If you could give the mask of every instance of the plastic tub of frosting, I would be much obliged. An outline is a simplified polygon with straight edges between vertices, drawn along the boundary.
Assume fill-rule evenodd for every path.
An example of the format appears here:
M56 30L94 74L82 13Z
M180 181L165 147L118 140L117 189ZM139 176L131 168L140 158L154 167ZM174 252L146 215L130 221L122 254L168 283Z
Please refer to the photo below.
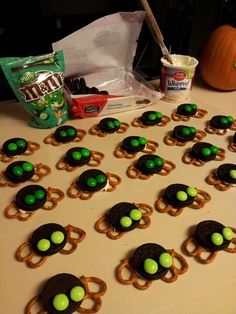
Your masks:
M190 56L173 54L171 56L173 65L163 57L161 60L162 64L160 84L160 88L164 95L164 100L175 102L181 101L188 100L190 95L193 80L195 73L196 68L198 64L198 60Z

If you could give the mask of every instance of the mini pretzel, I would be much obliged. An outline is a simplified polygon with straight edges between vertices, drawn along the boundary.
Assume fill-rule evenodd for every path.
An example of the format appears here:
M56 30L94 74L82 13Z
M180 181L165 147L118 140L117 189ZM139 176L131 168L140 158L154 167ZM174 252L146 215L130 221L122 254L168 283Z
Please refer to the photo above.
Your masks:
M115 148L114 155L115 157L120 158L134 159L138 152L129 153L123 149L121 148L120 144ZM144 153L148 153L146 154L153 153L154 153L159 146L160 145L156 142L151 140L148 140L147 143L142 151Z
M164 143L170 146L175 146L173 145L180 146L185 146L188 141L180 141L177 139L171 136L171 134L170 134L166 136L165 135L163 142L164 140ZM190 141L193 142L200 142L206 135L206 133L204 131L198 130L197 129L194 139Z
M144 290L148 289L151 285L153 281L153 280L144 279L138 274L136 272L132 267L129 259L126 258L121 261L116 270L116 276L119 282L126 285L132 284L131 285L140 290ZM170 283L176 281L178 277L178 275L182 274L186 272L188 268L188 265L184 257L178 253L173 249L169 249L171 250L166 250L173 258L173 259L177 260L180 265L180 268L178 268L173 264L168 271L166 275L160 278L163 282ZM123 271L127 272L127 270L129 274L129 278L127 280L127 276L123 276Z
M20 245L16 252L16 259L20 262L25 262L29 268L37 268L44 264L45 263L49 256L40 256L35 252L31 249L30 241L26 241L26 242ZM83 230L77 227L70 225L68 225L64 228L67 232L67 244L71 245L70 246L69 248L64 248L58 252L65 255L67 255L73 253L77 248L78 243L80 243L84 238L86 234ZM77 235L77 237L73 237L73 233Z
M95 313L99 311L102 305L102 301L101 297L104 295L107 290L107 286L105 282L102 280L96 277L89 277L81 276L79 278L85 289L85 295L83 299L84 300L88 300L92 301L87 304L91 304L93 305L88 308L86 307L82 307L82 303L76 310L77 313L86 314ZM45 310L44 310L39 296L35 296L30 300L26 306L25 311L26 314L50 314ZM90 284L94 284L98 287L98 291L94 292L90 291L89 286ZM34 309L35 306L35 311Z
M35 211L31 212L24 211L17 207L17 206L14 200L5 208L4 213L5 217L9 219L17 219L21 221L25 221L32 217L35 213ZM52 210L56 207L58 202L60 201L64 198L64 194L61 190L54 188L49 187L47 190L47 199L45 203L41 208L45 210Z
M22 152L21 156L29 156L31 155L40 148L40 144L37 143L32 141L27 141L28 145L28 146L27 150L23 153ZM2 152L0 150L0 161L7 163L12 161L18 156L8 156Z
M143 123L140 118L141 117L135 117L133 121L131 123L132 126L136 127L147 128L151 127L151 125L147 125L143 124ZM168 116L164 115L163 116L160 122L154 125L158 126L162 126L161 127L168 125L166 124L169 123L171 119Z
M133 164L134 165L130 165L127 170L126 173L129 178L136 179L146 180L153 176L151 175L153 174L144 174ZM162 159L164 163L162 169L157 174L164 176L169 175L171 171L173 171L176 167L176 165L171 161Z
M89 134L94 135L96 135L100 137L105 137L111 133L105 132L104 132L100 129L98 124L96 124L92 126L89 131ZM121 122L120 125L119 129L114 133L122 134L126 132L129 127L129 124L125 123L126 122Z
M34 182L40 182L44 177L49 175L51 173L51 169L48 166L41 163L39 163L34 165L34 175L27 181ZM16 187L20 185L22 183L15 183L9 180L6 176L4 171L3 170L0 174L0 187L6 187L4 186L12 187Z
M45 145L46 144L50 144L54 146L59 146L63 144L62 142L58 142L54 137L54 133L49 134L44 140ZM81 129L76 129L77 131L77 135L75 139L74 138L73 142L81 142L86 134L87 132L85 130Z
M196 113L193 115L189 116L181 115L176 112L175 112L171 114L171 118L175 121L185 121L185 122L190 120L191 117L200 119L204 117L208 112L206 110L202 109L197 109Z
M186 164L191 164L198 167L204 166L206 162L200 159L196 158L192 156L191 152L185 152L182 158L182 161ZM218 152L213 160L216 161L223 161L225 158L226 151L224 149L220 148L219 147Z
M80 189L76 186L76 181L72 182L72 183L67 191L67 195L72 198L78 198L82 200L86 200L91 199L95 192L85 191L84 191ZM118 175L111 173L107 172L106 175L108 179L108 187L104 190L107 192L111 192L115 190L117 185L118 185L121 183L121 179Z
M236 143L234 142L233 142L229 144L228 147L231 152L236 152Z
M100 165L102 160L103 160L105 156L103 153L96 151L91 150L90 153L91 153L91 157L90 161L85 165L87 165L91 167L96 167ZM62 157L56 164L56 168L59 170L65 170L69 172L75 171L77 169L81 167L80 165L76 166L70 166L66 161L64 157Z
M223 181L219 179L215 173L215 172L211 174L206 177L206 182L211 185L212 185L216 186L214 187L221 191L225 191L229 189L234 186L234 184Z
M106 215L103 215L95 224L95 229L97 232L106 234L110 239L115 240L120 238L127 232L121 232L114 230L114 228L109 224L107 220ZM137 227L137 228L142 229L146 229L151 223L151 221L150 216L151 216L153 212L153 208L150 206L146 204L142 203L133 203L136 207L140 209L142 213L142 217Z
M165 197L160 196L155 202L155 206L158 211L162 213L167 213L171 215L172 216L179 216L182 212L184 209L184 207L179 208L175 208L170 205L164 198ZM206 192L202 190L198 189L196 189L198 193L194 199L193 203L189 206L190 208L195 209L199 209L203 207L204 207L205 203L209 202L211 200L211 196Z
M211 251L205 248L198 244L193 235L192 235L184 241L183 246L183 250L188 256L192 256L193 257L199 262L203 264L208 264L212 262L213 262L217 255L217 251ZM236 238L234 237L231 241L232 246L226 248L221 250L231 253L236 253ZM232 231L236 234L236 228L231 227Z
M226 134L228 131L228 129L235 131L236 131L236 121L235 119L231 126L227 129L221 129L215 128L211 126L210 122L210 120L207 124L205 128L205 131L210 134L214 134L222 136Z

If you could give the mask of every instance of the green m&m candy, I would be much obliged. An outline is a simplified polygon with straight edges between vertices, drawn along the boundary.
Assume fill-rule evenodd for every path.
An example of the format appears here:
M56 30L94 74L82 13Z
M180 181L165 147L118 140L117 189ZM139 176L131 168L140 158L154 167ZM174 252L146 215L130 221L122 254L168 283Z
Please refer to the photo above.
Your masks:
M146 160L145 165L148 169L151 169L155 167L155 162L152 160Z
M81 151L81 155L86 158L90 156L90 151L88 149L84 148L82 148Z
M7 147L7 148L9 151L13 151L17 150L17 145L14 143L9 143Z
M141 145L146 145L147 143L147 141L145 137L140 137L139 140L138 140Z
M42 200L45 196L45 192L42 190L36 190L34 194L34 197L39 200Z
M130 143L131 146L134 147L138 147L139 145L139 141L136 139L132 139Z
M60 134L61 137L66 137L67 136L67 132L65 130L61 130L59 134Z
M12 168L12 172L14 175L19 177L23 175L23 169L19 166L15 166Z
M156 112L155 114L157 119L161 119L163 116L164 115L160 112Z
M61 293L62 294L57 294L53 299L53 307L58 311L63 311L69 306L69 302L68 298L65 294Z
M162 158L158 157L156 157L154 161L155 161L156 166L161 167L164 163Z
M40 239L37 244L37 248L38 250L43 252L47 251L50 247L50 241L46 239Z
M16 142L17 147L22 148L24 148L26 146L26 142L23 140L21 139Z
M75 151L73 152L72 153L72 158L75 160L80 160L81 158L82 157L80 152L79 151Z
M215 232L211 235L211 239L212 243L218 246L222 244L223 242L223 237L220 233L216 232Z
M105 182L106 181L106 177L104 175L100 174L96 177L97 184L98 183L100 183L101 184Z
M35 196L30 194L28 195L26 195L24 199L24 203L28 205L31 205L35 203Z
M186 127L183 127L181 131L183 135L187 136L190 135L190 128Z
M115 126L113 122L112 121L108 121L107 124L108 128L113 129Z
M223 234L224 239L229 241L233 239L233 233L232 229L228 227L224 227L222 231L222 236Z
M156 273L158 270L158 263L154 260L150 258L146 258L148 259L145 259L143 267L144 267L144 271L148 274L152 275Z
M24 171L28 172L32 171L34 167L31 163L27 162L26 162L24 163L23 163L22 167Z
M156 114L152 113L148 115L148 120L153 121L156 119Z
M127 228L131 226L132 224L132 220L131 218L127 216L123 216L120 220L120 225L123 227Z
M167 268L171 267L173 263L173 258L169 253L165 252L166 253L162 253L159 258L159 262L162 267Z
M135 221L136 221L140 220L142 216L142 212L138 209L132 209L129 214L130 218Z
M187 193L183 191L178 191L176 194L176 198L180 201L186 201L188 197Z
M65 237L63 233L64 232L59 231L55 231L51 234L51 238L50 236L52 242L55 244L59 244L63 242Z
M232 169L229 171L229 175L232 179L236 179L236 169Z
M76 134L76 130L72 128L69 128L66 133L67 133L67 135L71 137L75 135Z
M88 178L86 181L86 185L89 187L95 187L97 184L97 180L93 178Z
M70 296L71 300L76 301L74 302L78 302L82 301L85 295L85 289L84 291L83 287L79 286L76 286L72 288L70 292Z
M210 156L211 154L211 149L206 147L201 150L201 154L204 156Z
M210 147L210 149L213 155L214 153L216 156L219 150L219 148L213 145Z
M193 187L188 187L186 191L189 196L194 197L198 194L197 189Z

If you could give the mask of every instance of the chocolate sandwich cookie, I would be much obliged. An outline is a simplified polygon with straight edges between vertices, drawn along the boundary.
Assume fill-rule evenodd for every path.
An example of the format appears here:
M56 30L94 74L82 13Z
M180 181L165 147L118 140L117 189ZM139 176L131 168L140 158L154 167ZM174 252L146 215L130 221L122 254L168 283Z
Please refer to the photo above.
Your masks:
M5 176L12 182L15 183L19 183L24 182L28 180L33 177L34 173L35 173L34 166L32 163L25 161L17 161L12 163L6 168L5 172Z
M196 128L192 127L190 127L183 125L179 125L175 127L171 135L172 138L176 139L181 142L193 141L191 140L193 140L195 136L197 131Z
M2 151L5 155L9 157L12 156L20 155L26 152L28 148L28 143L25 139L21 138L11 138L3 143L2 150Z
M166 188L163 196L164 200L174 208L180 208L184 207L189 206L194 202L194 199L197 194L197 190L195 188L182 184L171 184Z
M50 278L45 284L39 298L43 305L44 310L51 314L57 314L61 313L66 314L71 314L75 312L80 306L86 293L86 290L82 283L80 279L73 275L65 273L61 273Z
M115 230L119 232L123 232L130 231L136 228L139 224L142 217L142 213L134 204L126 202L122 202L113 206L110 210L107 215L107 218L110 224Z
M90 161L91 157L91 152L87 148L81 147L75 147L68 150L65 156L65 160L69 165L73 167L77 166L81 166L86 164Z
M163 114L161 112L153 111L145 111L140 118L140 120L144 125L149 126L155 125L161 122L162 118L163 118Z
M118 119L115 119L113 118L108 117L103 119L99 122L98 127L102 132L107 133L114 133L118 131L120 127L121 123Z
M233 237L233 233L231 229L216 221L211 220L207 220L199 223L196 228L194 237L197 243L204 248L213 252L217 251L222 250L228 247Z
M130 261L133 268L141 277L150 280L156 280L161 278L166 275L166 274L173 263L173 259L171 255L161 246L157 244L153 243L146 243L137 248L134 253Z
M65 229L65 228L58 224L54 223L49 223L41 226L33 232L30 242L32 248L34 252L35 252L40 256L49 256L54 254L62 250L65 245L67 241L67 233Z
M236 164L233 164L227 163L219 166L216 171L216 176L221 180L227 183L234 184L236 184Z
M234 121L234 118L232 116L216 115L217 116L213 116L210 121L210 125L212 128L219 129L226 129L230 128Z
M45 203L47 199L47 192L45 188L39 185L28 185L17 192L15 202L18 208L24 211L34 211L42 207Z
M64 125L59 127L55 130L54 136L55 140L60 143L67 143L73 141L77 136L77 132L76 128L73 127L68 125Z
M177 114L185 116L192 116L196 114L197 110L197 106L196 104L184 103L186 104L182 104L177 107Z
M98 191L102 189L106 186L107 182L107 175L103 172L101 170L95 169L92 169L84 171L81 175L80 175L78 180L76 181L76 185L79 189L83 191L94 192Z
M130 153L136 153L142 151L147 143L147 141L145 137L134 136L131 136L127 137L122 141L121 148L127 152Z
M140 157L137 161L136 165L137 169L141 171L142 174L151 175L156 174L162 170L164 163L163 159L160 157L156 155L152 154L148 154Z
M190 153L194 158L199 159L205 162L210 161L215 159L219 151L219 148L209 143L203 142L198 143L194 144Z

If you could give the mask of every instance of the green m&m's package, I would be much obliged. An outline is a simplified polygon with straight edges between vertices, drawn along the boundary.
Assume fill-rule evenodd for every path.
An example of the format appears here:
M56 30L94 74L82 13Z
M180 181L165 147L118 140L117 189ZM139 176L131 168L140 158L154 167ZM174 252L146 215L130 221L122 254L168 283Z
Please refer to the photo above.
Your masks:
M29 125L36 128L51 128L61 124L68 120L68 110L66 102L64 98L64 58L63 51L58 51L49 54L38 56L32 56L20 58L14 57L0 59L0 63L4 73L9 83L17 98L31 116L30 120L28 122Z

